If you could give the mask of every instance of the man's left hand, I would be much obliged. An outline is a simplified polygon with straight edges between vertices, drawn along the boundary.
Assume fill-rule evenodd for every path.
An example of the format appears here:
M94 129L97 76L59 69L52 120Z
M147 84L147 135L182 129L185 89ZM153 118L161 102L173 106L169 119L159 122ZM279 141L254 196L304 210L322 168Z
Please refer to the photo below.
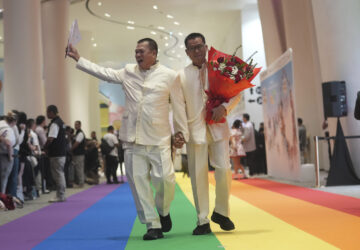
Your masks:
M219 122L222 118L226 116L227 112L225 107L223 105L219 105L219 106L212 109L212 120L215 122Z

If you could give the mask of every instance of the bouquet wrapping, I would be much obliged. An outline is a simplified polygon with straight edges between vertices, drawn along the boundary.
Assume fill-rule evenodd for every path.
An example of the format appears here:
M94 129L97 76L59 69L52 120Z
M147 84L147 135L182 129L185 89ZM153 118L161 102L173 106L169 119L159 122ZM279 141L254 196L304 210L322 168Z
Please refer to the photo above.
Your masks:
M252 58L249 64L248 64L236 56L223 53L211 47L208 53L208 75L209 87L206 93L209 96L206 104L206 123L211 124L216 123L211 119L212 115L212 109L220 105L225 102L229 102L231 98L237 95L242 91L246 89L254 86L251 82L260 71L261 68L255 68L256 65L252 65ZM227 120L223 118L218 123L223 123Z

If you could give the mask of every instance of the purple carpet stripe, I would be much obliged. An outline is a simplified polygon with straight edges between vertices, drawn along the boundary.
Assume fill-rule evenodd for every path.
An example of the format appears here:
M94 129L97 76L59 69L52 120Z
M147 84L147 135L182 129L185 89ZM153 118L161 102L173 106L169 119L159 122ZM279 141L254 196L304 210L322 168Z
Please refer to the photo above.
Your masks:
M111 185L101 184L91 188L76 194L75 194L68 198L66 202L53 204L8 223L0 227L0 235L1 249L22 250L32 248L47 238L95 203L119 187L119 185Z

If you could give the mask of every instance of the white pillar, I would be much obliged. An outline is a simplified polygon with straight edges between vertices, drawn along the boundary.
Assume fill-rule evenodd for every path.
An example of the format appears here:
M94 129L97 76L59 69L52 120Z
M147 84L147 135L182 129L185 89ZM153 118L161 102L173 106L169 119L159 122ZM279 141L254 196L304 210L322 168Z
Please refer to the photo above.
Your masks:
M44 57L44 69L45 95L46 105L54 104L58 107L60 115L67 125L70 121L69 90L67 73L65 61L65 49L69 32L68 17L69 1L63 0L53 0L42 3L41 7L42 15L42 33Z
M45 108L43 98L42 67L41 48L40 0L4 0L4 68L4 108L5 113L13 109L21 110L27 113L29 117L36 117L37 115L45 113Z

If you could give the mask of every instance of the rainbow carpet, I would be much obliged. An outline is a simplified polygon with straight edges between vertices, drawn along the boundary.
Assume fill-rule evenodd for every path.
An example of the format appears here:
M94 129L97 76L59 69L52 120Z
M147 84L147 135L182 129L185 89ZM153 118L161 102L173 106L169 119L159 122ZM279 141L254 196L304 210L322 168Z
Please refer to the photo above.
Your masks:
M4 225L0 227L0 249L8 250L19 249L154 249L237 249L360 249L360 199L275 182L261 179L251 179L232 182L231 211L231 217L237 228L231 232L223 232L217 224L211 224L213 233L205 236L192 236L191 233L196 225L196 216L191 191L190 180L178 174L175 199L172 205L171 215L173 222L173 228L170 232L165 234L165 238L157 241L143 241L142 236L145 231L145 226L139 223L128 184L118 185L99 185L69 197L66 203L53 204ZM210 173L210 210L214 207L214 187L215 181L212 173Z

